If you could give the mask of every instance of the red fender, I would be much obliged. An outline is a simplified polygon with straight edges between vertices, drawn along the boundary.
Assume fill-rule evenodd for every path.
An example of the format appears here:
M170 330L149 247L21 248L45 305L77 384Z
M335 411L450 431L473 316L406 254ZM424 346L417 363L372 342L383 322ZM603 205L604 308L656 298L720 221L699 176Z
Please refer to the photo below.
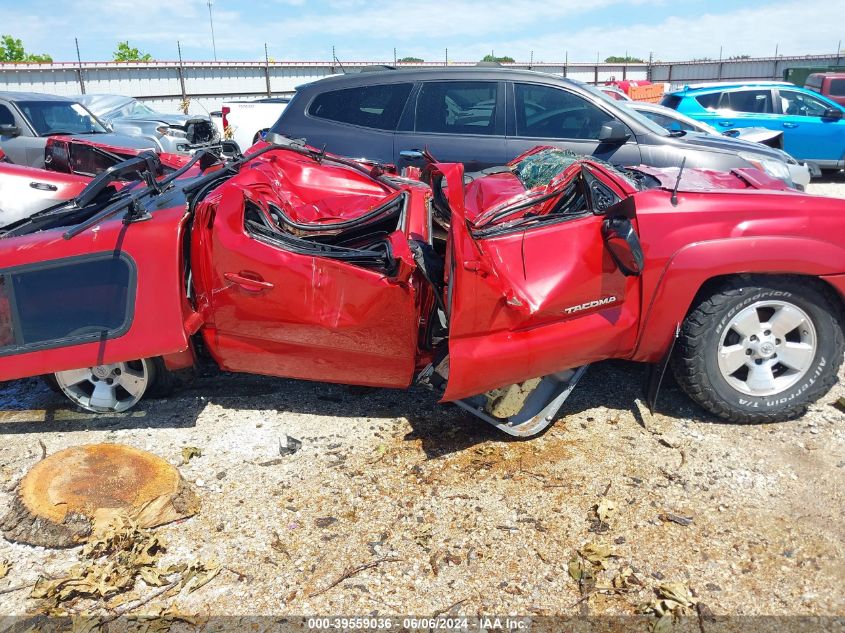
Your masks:
M812 239L783 237L735 237L691 244L677 251L669 261L659 279L643 320L633 360L645 362L658 362L670 346L677 327L684 319L696 295L705 282L719 276L746 273L807 275L811 276L834 275L845 271L845 249L832 243Z

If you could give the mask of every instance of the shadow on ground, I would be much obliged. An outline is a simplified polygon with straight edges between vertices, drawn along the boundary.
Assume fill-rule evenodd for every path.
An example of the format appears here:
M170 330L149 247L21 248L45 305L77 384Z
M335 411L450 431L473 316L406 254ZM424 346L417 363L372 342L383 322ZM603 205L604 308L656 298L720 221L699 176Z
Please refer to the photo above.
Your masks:
M168 399L145 399L130 412L113 415L92 414L72 407L62 395L52 391L37 378L7 383L0 395L0 435L193 427L205 408L214 403L229 410L277 410L300 414L372 419L406 418L413 429L403 438L408 441L420 440L427 457L433 458L462 451L480 443L524 441L506 435L454 406L438 404L434 393L416 386L406 391L352 387L251 375L210 372L181 387ZM643 426L635 400L645 398L646 366L622 361L606 361L592 366L561 410L558 421L551 428L565 424L566 417L598 407L631 412ZM704 422L719 422L690 402L667 375L658 404L658 411L666 415L682 417Z

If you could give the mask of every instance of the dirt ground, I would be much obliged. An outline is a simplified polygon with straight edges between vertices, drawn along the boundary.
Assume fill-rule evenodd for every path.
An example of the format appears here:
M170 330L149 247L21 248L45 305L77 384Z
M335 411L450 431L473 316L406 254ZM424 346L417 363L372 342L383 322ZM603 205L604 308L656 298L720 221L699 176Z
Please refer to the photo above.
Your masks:
M742 426L721 423L693 405L670 380L653 417L636 403L642 398L646 368L623 361L593 365L562 411L560 420L541 438L516 442L453 407L440 407L428 391L367 390L251 376L205 375L166 400L147 400L129 414L103 418L78 412L36 379L6 383L0 394L0 504L8 505L14 483L43 455L72 445L113 441L145 449L179 465L183 446L197 446L203 453L179 469L201 496L202 508L197 516L159 529L170 561L215 560L225 568L213 581L191 594L183 592L164 601L187 613L236 614L498 614L543 615L630 614L663 581L682 581L715 615L845 615L845 414L833 404L845 394L843 380L801 419L783 424ZM624 567L631 566L643 585L624 593L584 597L568 571L568 563L587 542L609 546L615 555L597 577L609 581ZM0 588L34 584L39 574L59 575L78 560L79 549L51 550L0 541L0 559L12 565ZM26 589L0 594L0 615L25 614L37 607ZM831 177L810 190L845 197L845 179ZM604 497L618 506L605 525L596 520L594 508ZM281 458L278 447L289 436L302 441L301 451ZM141 581L132 596L150 593Z

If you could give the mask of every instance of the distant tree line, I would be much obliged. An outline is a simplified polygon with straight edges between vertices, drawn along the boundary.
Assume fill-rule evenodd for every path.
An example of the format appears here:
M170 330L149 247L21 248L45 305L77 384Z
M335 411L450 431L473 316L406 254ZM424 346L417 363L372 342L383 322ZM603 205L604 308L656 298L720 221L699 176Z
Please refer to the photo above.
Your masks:
M644 60L640 58L626 55L627 56L611 56L607 57L604 61L607 63L644 63Z
M0 38L0 62L25 63L49 63L53 61L52 57L47 54L39 54L27 53L21 40L15 38L11 35L2 35Z

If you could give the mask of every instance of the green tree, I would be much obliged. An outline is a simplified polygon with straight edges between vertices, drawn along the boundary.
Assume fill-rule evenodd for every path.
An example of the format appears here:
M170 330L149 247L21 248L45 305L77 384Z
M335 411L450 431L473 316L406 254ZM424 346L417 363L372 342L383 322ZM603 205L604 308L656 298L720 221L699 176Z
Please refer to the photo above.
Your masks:
M631 56L610 56L603 60L607 63L644 63L644 60L640 58Z
M11 62L24 63L28 62L39 63L48 63L53 61L51 56L47 54L37 54L27 53L21 40L9 35L2 35L0 38L0 62Z
M117 48L113 54L113 60L117 62L141 62L152 61L152 56L148 53L141 53L138 48L130 47L128 41L121 42L118 42Z
M397 60L398 62L403 63L419 63L424 62L424 59L412 56L407 56Z
M511 63L515 62L515 59L509 56L495 56L493 53L486 55L482 58L481 62Z

